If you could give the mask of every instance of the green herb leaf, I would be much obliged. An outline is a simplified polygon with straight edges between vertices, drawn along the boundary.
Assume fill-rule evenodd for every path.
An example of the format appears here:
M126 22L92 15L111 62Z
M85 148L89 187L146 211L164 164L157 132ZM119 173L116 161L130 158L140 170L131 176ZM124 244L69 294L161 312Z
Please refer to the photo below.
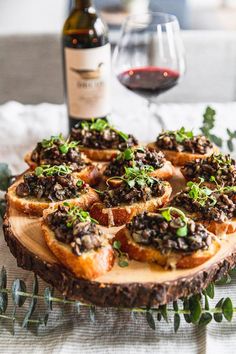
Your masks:
M0 293L0 314L4 314L6 312L8 305L8 294L6 293Z
M164 319L168 324L168 316L167 309L167 305L160 305L159 308Z
M179 228L178 228L176 232L177 236L182 237L183 237L187 236L188 232L187 224L186 223L183 227Z
M129 264L127 260L123 259L119 259L118 264L121 268L124 268L129 266Z
M177 313L175 313L174 316L174 332L177 333L179 329L181 320L180 315Z
M222 311L224 316L226 320L230 322L232 320L233 314L233 306L232 301L229 297L225 299L222 306Z
M204 312L201 316L198 324L200 325L198 326L205 326L209 324L212 320L212 316L211 313L207 312L205 314Z
M23 306L26 300L26 297L18 294L21 292L26 292L26 283L19 279L17 279L13 282L12 289L12 297L13 301L16 306L21 307Z
M47 165L40 165L42 166L38 166L35 170L35 173L37 177L44 176L55 176L53 175L61 176L70 174L72 171L70 167L65 165L58 165L53 166Z
M189 308L191 316L192 321L193 323L197 323L199 320L202 313L201 303L200 302L197 296L191 296L189 299Z
M117 250L120 250L121 246L121 242L118 240L117 240L113 242L113 248Z
M123 152L123 159L128 161L133 159L134 155L134 153L132 149L129 148L127 149Z
M146 319L149 326L152 330L155 330L156 328L155 321L153 316L151 312L149 311L150 310L146 311Z
M170 220L171 222L172 217L171 216L170 209L165 209L167 210L162 211L161 215L163 216L165 220L169 222Z
M214 288L214 284L212 283L211 282L205 290L207 295L212 299L214 298L215 294Z

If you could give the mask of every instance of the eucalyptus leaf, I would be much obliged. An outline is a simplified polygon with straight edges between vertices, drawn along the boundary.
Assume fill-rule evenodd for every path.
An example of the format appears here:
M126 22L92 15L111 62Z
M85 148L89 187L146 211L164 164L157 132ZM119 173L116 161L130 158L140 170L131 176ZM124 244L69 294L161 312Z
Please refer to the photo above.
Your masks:
M184 299L183 302L183 306L184 310L187 310L188 312L189 308L189 299ZM187 323L191 323L192 322L191 317L189 314L184 314L184 318Z
M222 313L214 313L213 318L214 316L214 320L218 323L221 323L223 319L223 317Z
M233 314L233 306L232 301L229 297L225 299L222 305L222 311L224 316L226 320L230 322L232 320Z
M175 313L174 318L174 332L177 333L180 326L181 319L179 314L177 313Z
M2 289L6 289L7 285L7 275L6 268L3 266L1 270L0 277L0 290Z
M176 310L176 313L179 309L178 302L176 301L173 302L173 308L175 312Z
M16 306L21 307L22 307L25 302L27 298L28 297L19 294L19 292L25 293L27 289L26 286L25 282L19 279L17 279L13 282L12 287L12 296L13 302Z
M51 304L53 304L51 299L53 295L53 290L48 287L46 287L44 291L44 301L47 307L48 311L52 311L53 307L53 305Z
M160 322L162 319L162 315L159 311L157 314L157 320Z
M95 306L90 306L89 309L89 313L90 319L92 323L95 323Z
M231 283L232 281L232 279L228 273L227 275L223 277L214 283L217 285L226 285Z
M202 315L201 316L198 324L200 325L198 326L205 326L211 322L212 321L212 317L211 313L207 312L206 313L202 313Z
M26 328L28 327L28 323L32 316L36 308L37 300L36 298L32 298L30 303L29 308L26 314L22 323L22 328Z
M6 293L0 293L0 314L4 314L6 312L8 305L8 294Z
M212 299L214 298L215 293L214 288L214 284L212 283L211 282L205 290L207 295Z
M167 309L167 305L161 305L159 308L161 312L162 316L167 323L168 323L168 316Z
M156 328L155 321L152 313L148 310L146 312L146 320L149 326L152 330L155 330Z
M202 311L201 304L197 296L191 296L189 299L189 308L191 316L191 317L193 323L197 323L199 321Z

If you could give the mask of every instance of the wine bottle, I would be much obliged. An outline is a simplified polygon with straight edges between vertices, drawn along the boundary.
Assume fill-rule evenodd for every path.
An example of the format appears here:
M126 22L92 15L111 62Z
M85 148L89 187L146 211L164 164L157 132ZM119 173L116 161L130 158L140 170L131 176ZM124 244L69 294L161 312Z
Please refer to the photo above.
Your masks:
M64 73L65 91L67 103L69 120L70 129L81 120L93 119L106 117L110 112L110 81L111 59L111 51L106 28L102 21L97 14L91 0L74 0L74 5L72 10L64 25L63 32L63 55Z

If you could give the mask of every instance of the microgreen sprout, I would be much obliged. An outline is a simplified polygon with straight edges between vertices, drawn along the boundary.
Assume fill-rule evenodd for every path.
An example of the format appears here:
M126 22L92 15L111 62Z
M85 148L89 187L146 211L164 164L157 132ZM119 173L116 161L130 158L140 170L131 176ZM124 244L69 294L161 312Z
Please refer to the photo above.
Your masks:
M67 216L68 216L67 223L66 227L70 228L73 226L74 222L78 220L81 222L89 222L93 223L98 224L97 220L93 219L90 215L89 212L83 210L79 207L75 205L69 204L68 202L64 202L63 205L66 207L68 207Z
M188 233L188 230L187 225L188 219L185 214L184 212L177 208L173 207L166 207L168 208L163 208L158 210L162 213L161 214L166 221L169 222L172 220L173 220L173 216L177 216L178 219L179 217L182 223L182 224L176 231L176 235L179 237L186 237Z
M61 134L57 136L51 136L51 138L49 139L43 139L41 143L41 144L44 149L48 149L53 147L53 146L57 141L59 144L59 151L63 154L67 154L69 150L74 148L80 143L76 141L71 141L71 143L68 139L66 140Z
M51 138L49 139L43 139L41 143L42 147L45 148L51 148L57 140L58 141L64 141L64 136L63 138L62 134L60 134L56 136L51 136Z
M151 176L150 177L150 173L154 171L154 167L146 165L141 169L135 166L133 167L125 167L125 172L123 176L116 176L112 177L107 180L107 184L109 185L109 181L113 180L113 179L117 180L118 179L128 184L129 187L131 188L135 187L135 185L142 187L146 185L148 186L152 186L154 182L159 181L159 180Z
M115 250L118 257L118 265L123 268L128 266L129 265L128 260L128 254L121 251L121 242L118 240L117 240L113 242L113 249Z
M87 122L83 122L81 126L85 129L96 130L94 131L102 132L107 129L113 130L116 133L124 140L127 141L129 137L128 135L118 130L111 125L110 125L106 119L93 119L91 123Z
M210 181L215 183L216 184L216 188L215 189L211 189L204 185L204 179L202 178L201 177L199 182L191 182L191 181L187 183L187 187L189 188L188 193L189 197L200 204L203 208L205 206L208 201L209 205L209 206L213 206L217 203L217 199L214 195L215 193L219 193L219 194L227 192L236 192L236 186L220 186L217 182L214 176L211 176Z
M167 135L174 135L177 142L180 143L184 142L185 140L189 140L193 139L194 135L192 131L188 131L183 127L182 126L179 130L173 131L166 131Z
M61 176L70 174L72 171L69 166L63 165L54 166L46 165L41 165L36 168L35 171L36 176L38 177L45 176L43 177L53 176L58 175L56 176Z

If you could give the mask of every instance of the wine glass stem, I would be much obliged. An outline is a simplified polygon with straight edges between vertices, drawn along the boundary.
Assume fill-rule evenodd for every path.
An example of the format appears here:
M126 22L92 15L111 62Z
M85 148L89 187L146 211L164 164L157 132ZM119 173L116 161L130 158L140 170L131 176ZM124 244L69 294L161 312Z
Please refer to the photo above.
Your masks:
M161 128L161 130L166 130L166 125L162 117L161 117L156 110L156 108L153 112L152 109L152 105L155 105L156 107L156 103L149 99L148 102L148 108L150 112L152 112L153 115L158 122Z

